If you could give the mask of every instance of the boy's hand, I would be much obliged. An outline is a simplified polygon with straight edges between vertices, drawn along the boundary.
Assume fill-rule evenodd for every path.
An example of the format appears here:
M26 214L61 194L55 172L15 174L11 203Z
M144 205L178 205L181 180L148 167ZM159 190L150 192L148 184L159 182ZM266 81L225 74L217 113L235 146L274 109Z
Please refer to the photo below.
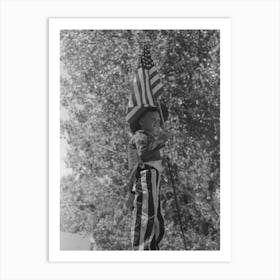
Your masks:
M160 132L157 139L162 142L164 143L167 142L170 137L170 133L169 133L165 131L160 131Z
M162 164L166 169L168 166L168 164L170 160L168 156L163 156L162 159Z

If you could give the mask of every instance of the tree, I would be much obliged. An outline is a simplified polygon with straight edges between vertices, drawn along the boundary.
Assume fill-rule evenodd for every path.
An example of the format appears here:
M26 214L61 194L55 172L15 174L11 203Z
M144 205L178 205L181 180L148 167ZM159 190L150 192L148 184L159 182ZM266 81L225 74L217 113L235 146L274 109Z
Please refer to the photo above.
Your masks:
M73 174L61 180L61 227L66 231L92 233L97 241L100 248L114 250L129 249L130 213L123 207L125 199L123 189L127 179L127 167L126 146L131 136L125 120L125 114L131 87L131 80L138 63L139 56L145 42L151 42L152 56L161 75L165 90L163 97L168 107L170 114L167 127L173 136L170 142L173 161L172 168L176 185L189 250L219 250L220 154L220 74L219 47L220 37L219 30L61 30L61 105L68 111L69 119L61 121L61 137L65 137L70 147L66 163L73 170ZM165 175L162 181L162 198L166 224L166 237L162 247L167 250L183 249L175 208L172 189Z

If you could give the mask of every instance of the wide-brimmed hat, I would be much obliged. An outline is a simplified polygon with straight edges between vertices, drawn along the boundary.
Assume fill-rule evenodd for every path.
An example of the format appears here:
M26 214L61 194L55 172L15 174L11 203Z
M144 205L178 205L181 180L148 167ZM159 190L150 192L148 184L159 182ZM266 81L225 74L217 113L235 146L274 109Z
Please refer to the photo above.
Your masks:
M165 104L161 102L160 103L161 111L160 108L157 106L142 106L137 112L137 114L133 120L129 123L132 133L134 133L138 130L142 128L141 127L139 123L140 119L145 113L155 111L159 112L160 115L160 117L162 112L161 123L162 125L162 116L164 123L168 118L168 110Z

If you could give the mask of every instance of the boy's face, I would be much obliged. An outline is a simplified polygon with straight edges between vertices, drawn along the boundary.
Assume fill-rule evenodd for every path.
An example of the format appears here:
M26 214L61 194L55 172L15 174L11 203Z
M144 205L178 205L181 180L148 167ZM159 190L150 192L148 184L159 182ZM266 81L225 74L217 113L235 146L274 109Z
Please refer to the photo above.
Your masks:
M155 111L149 111L142 116L139 122L143 130L144 130L152 134L156 134L159 132L160 124L160 117L159 112Z

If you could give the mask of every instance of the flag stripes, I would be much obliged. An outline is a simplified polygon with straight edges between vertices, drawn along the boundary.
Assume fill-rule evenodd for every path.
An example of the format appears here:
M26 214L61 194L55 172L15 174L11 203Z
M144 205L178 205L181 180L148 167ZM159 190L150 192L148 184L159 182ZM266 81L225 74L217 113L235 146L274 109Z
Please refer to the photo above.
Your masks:
M127 110L126 121L130 123L134 120L137 115L138 110L141 110L142 107L156 106L155 100L162 94L163 90L163 86L160 80L160 77L157 71L151 58L149 49L146 46L144 49L144 53L141 57L139 68L136 70L135 75L133 81L133 86L132 91L130 96Z

